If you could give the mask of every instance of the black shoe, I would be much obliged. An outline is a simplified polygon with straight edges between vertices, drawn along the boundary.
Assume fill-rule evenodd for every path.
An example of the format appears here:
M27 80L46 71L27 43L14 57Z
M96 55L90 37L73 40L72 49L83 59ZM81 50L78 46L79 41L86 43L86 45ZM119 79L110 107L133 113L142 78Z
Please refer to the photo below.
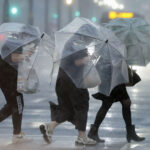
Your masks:
M128 142L129 142L130 144L131 140L138 142L142 142L141 141L145 140L145 137L140 137L136 134L135 127L136 126L132 125L131 126L126 128L127 130L127 137L126 137Z
M98 142L99 143L104 143L106 141L104 140L99 138L98 133L98 128L93 125L91 125L90 132L89 130L88 137Z
M43 136L44 141L48 144L52 143L51 142L51 137L49 137L46 131L46 129L45 125L40 125L39 130L40 128L41 133Z

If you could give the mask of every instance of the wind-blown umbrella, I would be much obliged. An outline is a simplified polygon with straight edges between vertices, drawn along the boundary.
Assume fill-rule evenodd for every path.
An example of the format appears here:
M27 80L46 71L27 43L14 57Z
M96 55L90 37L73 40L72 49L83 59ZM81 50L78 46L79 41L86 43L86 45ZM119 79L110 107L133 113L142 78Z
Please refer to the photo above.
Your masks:
M17 23L4 23L0 25L0 54L3 60L5 58L14 51L20 47L29 43L33 41L41 39L40 38L41 34L38 28L30 25L28 25Z
M50 74L47 73L51 72L52 66L54 45L52 45L52 41L49 37L48 35L44 34L41 36L40 30L36 27L34 26L17 23L5 23L1 25L0 26L0 54L2 59L17 70L18 74L18 84L17 82L18 91L24 92L29 84L33 86L33 85L37 87L37 85L39 81L38 77L40 73L45 72L49 75L47 79L47 82L49 78L50 80ZM44 64L43 66L41 65ZM36 82L37 84L34 83Z
M100 84L100 92L109 95L112 89L119 84L128 82L128 75L127 66L125 60L126 52L126 48L112 32L106 28L102 27L103 26L98 26L89 20L84 18L77 18L68 25L56 33L56 61L61 60L60 66L68 75L72 80L77 87L82 88L86 88L93 87Z
M32 56L28 57L22 61L23 62L19 63L18 74L18 91L24 92L27 93L34 93L38 90L43 88L43 85L49 87L49 85L51 81L52 72L53 68L53 56L54 48L55 48L53 39L45 33L44 33L41 38L37 47L36 48L35 52ZM40 86L39 84L40 81ZM42 83L45 82L47 83Z
M127 51L127 60L128 64L133 65L135 65L144 66L148 64L150 60L150 26L147 22L140 18L134 18L128 19L119 18L115 19L106 24L106 27L112 30L121 41L126 45Z

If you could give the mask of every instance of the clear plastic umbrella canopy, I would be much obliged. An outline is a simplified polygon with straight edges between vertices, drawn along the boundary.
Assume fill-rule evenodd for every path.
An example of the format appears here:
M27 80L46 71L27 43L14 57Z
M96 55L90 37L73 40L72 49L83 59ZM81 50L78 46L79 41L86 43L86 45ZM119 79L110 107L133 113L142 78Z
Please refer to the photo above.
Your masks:
M126 45L127 51L127 60L128 64L133 65L135 65L144 66L148 64L150 60L150 25L144 20L140 18L136 18L126 19L118 18L109 22L106 26L108 28L115 32L116 36Z
M3 59L5 58L14 51L18 49L18 48L31 42L36 40L40 39L41 34L40 33L39 29L36 27L28 25L17 23L4 23L0 25L0 54Z
M0 26L0 54L2 59L17 70L18 74L17 86L17 90L20 92L32 93L36 92L39 86L39 83L41 86L43 82L43 78L49 83L51 78L51 74L53 66L53 59L54 41L47 35L45 33L41 35L40 31L37 27L29 25L22 24L16 23L5 23Z
M56 61L60 60L60 66L67 74L78 88L87 88L94 87L100 84L100 92L105 93L103 94L109 95L112 89L119 84L128 82L128 75L127 66L125 61L126 53L126 48L115 35L114 33L106 28L95 24L89 20L84 18L75 18L72 22L62 29L56 33L55 39L56 47L56 55L55 59Z
M41 38L32 55L27 57L21 61L18 65L18 75L17 90L20 92L30 93L34 93L40 91L44 86L49 87L49 85L51 81L52 72L53 68L53 54L55 46L54 47L54 42L51 37L44 33Z

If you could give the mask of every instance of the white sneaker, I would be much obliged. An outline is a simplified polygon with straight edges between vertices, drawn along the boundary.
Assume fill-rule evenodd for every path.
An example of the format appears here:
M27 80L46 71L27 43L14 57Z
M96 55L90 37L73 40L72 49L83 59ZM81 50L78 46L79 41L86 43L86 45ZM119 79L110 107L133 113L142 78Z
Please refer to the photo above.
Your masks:
M19 134L13 135L12 139L12 143L20 143L29 142L33 141L33 139L26 137L24 133L22 132Z
M52 131L50 130L50 126L47 124L42 124L41 126L40 124L40 128L39 126L42 136L43 134L43 138L46 143L50 144L52 141Z
M76 141L75 140L75 144L80 145L96 145L98 143L94 140L89 138L84 138L78 137Z

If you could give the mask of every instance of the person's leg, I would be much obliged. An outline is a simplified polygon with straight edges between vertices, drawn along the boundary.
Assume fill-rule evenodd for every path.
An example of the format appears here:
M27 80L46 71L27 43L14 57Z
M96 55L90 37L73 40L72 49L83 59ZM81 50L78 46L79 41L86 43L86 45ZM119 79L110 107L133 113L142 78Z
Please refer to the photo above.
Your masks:
M55 121L51 121L50 123L46 123L39 126L41 127L39 127L41 132L43 136L44 141L49 144L50 144L52 140L51 135L52 137L53 132L57 125L58 127L59 123Z
M75 126L75 127L78 131L78 136L76 141L75 142L76 144L87 145L95 145L96 143L96 141L92 139L88 138L87 139L86 132L86 127L88 115L89 103L89 95L88 90L84 89L80 89L74 88L72 92L72 93L69 94L69 98L71 102L73 109L73 114L74 112L73 118L73 122Z
M8 110L8 112L6 114L12 115L13 131L13 136L12 141L13 143L24 142L29 142L32 140L29 138L25 137L25 135L21 130L22 120L23 106L24 108L23 96L22 94L17 92L17 90L16 92L14 87L14 89L10 88L2 87L4 88L1 88L7 102L9 106L9 110L8 109L6 110L6 107L5 110L6 112Z
M12 117L13 127L14 129L13 134L19 134L21 131L22 121L22 117L24 105L23 96L21 93L17 93L15 94L14 92L14 97L12 94L12 99L15 99L13 100L12 109Z
M102 105L97 113L94 123L94 127L95 125L98 129L104 119L108 111L112 105L112 103L110 102L104 102L106 101L102 102Z
M7 108L6 112L5 109L8 107L4 107L6 108L2 111L5 113L5 117L6 117L12 114L13 131L13 134L19 134L21 131L22 116L24 104L23 101L23 96L22 94L17 92L17 91L14 90L16 89L9 89L5 87L1 87L2 91L4 95L8 105L10 109L9 110ZM8 112L6 113L7 109L8 110Z
M49 144L52 142L52 135L54 130L59 124L64 122L68 120L69 116L69 114L64 108L63 110L64 106L65 108L64 103L67 104L67 99L66 101L65 96L62 100L59 96L58 98L58 105L57 105L54 103L50 101L49 104L50 104L51 118L51 122L49 123L44 123L39 126L39 128L45 142Z
M77 144L92 145L97 143L96 142L92 140L87 138L86 133L86 127L88 114L89 104L88 98L86 102L85 98L83 101L78 100L74 101L76 100L72 100L74 113L74 121L75 127L78 131L78 137L76 141L76 145Z
M22 94L18 93L17 95L17 92L10 89L5 88L1 88L6 100L8 104L8 105L3 108L5 109L2 109L4 118L3 119L9 116L10 115L12 115L13 130L13 134L19 134L21 131L22 114L23 110L23 98Z
M22 117L23 113L24 105L23 95L21 93L15 92L13 94L12 92L11 99L13 100L12 103L13 101L12 108L12 115L13 129L14 127L12 142L15 143L29 142L33 141L31 140L33 139L26 136L25 135L21 128L22 126Z
M76 129L78 129L80 131L86 131L86 127L88 114L89 104L89 94L87 90L81 89L82 90L78 89L74 89L72 92L72 93L69 98L70 98L70 99L73 109L74 114L73 117Z
M10 99L8 98L9 90L5 87L2 85L0 87L2 91L6 101L6 103L2 109L1 107L0 114L0 122L1 122L7 118L12 114L11 103Z
M0 113L0 122L1 122L7 118L12 114L12 112L11 108L9 104L5 104L3 108L1 108Z
M99 127L104 119L109 109L112 105L112 103L110 102L104 101L103 100L102 105L97 113L94 123L93 125L92 123L90 130L88 134L88 138L89 137L97 141L98 142L106 142L104 140L100 139L98 135L98 131Z
M126 99L126 100L121 101L122 107L122 112L124 120L126 125L127 137L127 141L130 142L132 140L139 142L144 140L145 139L144 137L140 137L136 134L135 127L136 126L132 125L131 109L130 107L131 105L131 101L130 99Z
M87 131L84 131L78 130L78 137L76 141L75 140L75 144L80 145L95 145L97 142L95 140L88 138L87 139L86 132Z
M126 127L128 127L132 125L131 115L131 111L130 106L131 108L131 103L130 99L125 100L121 101L122 107L122 113L124 121L125 121Z

